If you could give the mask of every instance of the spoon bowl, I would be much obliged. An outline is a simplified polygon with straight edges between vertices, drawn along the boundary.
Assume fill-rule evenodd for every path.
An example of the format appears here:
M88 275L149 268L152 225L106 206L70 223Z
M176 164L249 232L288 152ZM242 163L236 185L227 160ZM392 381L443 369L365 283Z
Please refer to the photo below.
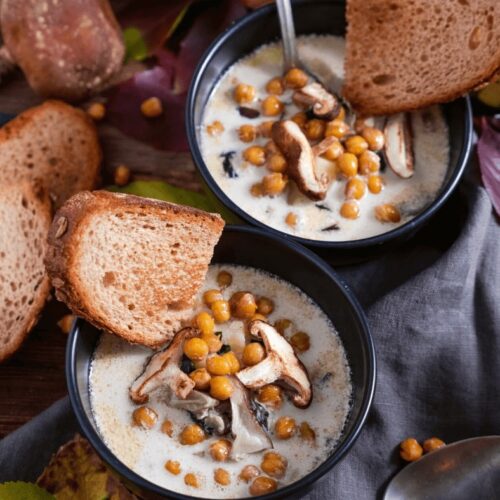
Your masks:
M388 487L384 496L384 500L401 500L405 499L420 500L443 499L468 500L472 498L491 499L497 498L500 490L500 436L485 436L461 441L451 444L430 453L419 460L409 465L394 477Z

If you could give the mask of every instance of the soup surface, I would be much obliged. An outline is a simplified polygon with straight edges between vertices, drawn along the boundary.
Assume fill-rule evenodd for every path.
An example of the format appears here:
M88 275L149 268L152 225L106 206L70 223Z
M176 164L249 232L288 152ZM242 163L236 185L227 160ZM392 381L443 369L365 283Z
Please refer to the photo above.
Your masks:
M261 185L265 176L270 174L269 163L256 167L244 158L244 152L250 146L266 147L270 136L259 133L259 126L265 122L290 119L301 110L292 102L293 89L286 89L277 97L284 107L278 116L265 116L262 103L270 95L266 85L271 79L282 76L282 52L280 44L272 43L263 46L237 62L222 76L212 92L205 109L200 137L202 155L212 177L228 197L244 211L259 221L283 232L314 240L335 241L357 240L378 235L408 222L427 207L436 197L443 183L449 163L449 146L447 125L439 106L409 114L414 155L414 175L409 178L398 177L382 160L380 173L383 189L375 195L367 187L362 197L353 201L360 211L356 219L343 217L340 210L346 199L346 178L339 170L337 162L317 157L317 170L333 179L324 200L314 201L300 193L294 182L289 180L284 190L278 194L264 195L253 190L255 186ZM300 57L327 87L339 93L343 76L344 38L328 35L310 35L297 38ZM252 118L242 115L234 94L237 84L254 86L255 96L246 106L260 112L259 116ZM399 221L381 221L376 217L375 207L386 204L394 205L400 214ZM238 129L243 125L253 125L258 132L252 142L242 142ZM384 130L385 118L376 118L373 123L380 130ZM368 184L368 175L357 175L363 184Z
M107 446L128 467L151 482L171 490L191 495L215 498L249 497L249 484L238 477L245 466L252 465L260 468L265 451L249 454L222 462L214 461L209 452L209 446L221 436L209 435L202 441L193 445L182 445L179 440L180 432L193 421L188 412L170 406L162 388L151 394L147 406L156 412L158 419L150 430L133 424L132 415L137 406L129 397L129 388L142 371L152 352L147 348L131 345L114 336L103 334L91 362L90 383L92 412L100 434ZM296 481L321 464L336 447L349 411L352 388L348 363L343 346L332 323L318 306L296 287L272 275L256 269L231 265L211 265L204 286L198 297L195 311L207 310L203 303L203 291L218 288L217 277L220 271L228 271L232 276L232 284L223 290L224 297L230 297L235 291L249 290L257 297L271 298L275 309L266 317L271 325L285 318L292 323L282 331L288 340L299 331L308 333L309 347L297 355L307 369L312 386L313 395L311 405L305 409L296 408L285 394L280 408L265 407L269 413L267 423L274 450L288 461L285 474L277 480L279 487ZM226 323L215 325L222 333L222 341L242 360L241 338L245 325L242 320L232 319ZM284 415L296 420L297 432L289 439L281 439L276 435L275 422ZM222 486L214 480L215 470L222 467L228 474L229 484ZM165 465L168 460L179 462L180 473L176 475L166 470ZM188 473L196 475L199 483L197 488L184 484ZM162 431L162 423L168 419L172 424L171 437ZM305 421L312 433L298 430ZM222 437L231 441L231 434Z

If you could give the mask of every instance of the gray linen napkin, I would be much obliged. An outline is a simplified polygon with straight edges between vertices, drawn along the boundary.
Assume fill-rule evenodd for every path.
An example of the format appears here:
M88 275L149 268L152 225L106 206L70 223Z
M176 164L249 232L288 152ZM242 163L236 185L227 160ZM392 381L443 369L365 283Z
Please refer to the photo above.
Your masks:
M475 436L500 433L500 309L497 305L500 293L500 230L487 195L474 179L472 171L460 190L427 228L398 250L369 262L339 269L340 274L350 283L366 310L376 345L378 360L378 381L374 404L365 428L350 453L304 497L309 500L338 499L371 499L381 495L388 481L401 467L396 445L409 435L421 440L435 435L448 442ZM0 481L18 479L33 480L47 462L50 454L73 434L76 428L67 400L63 400L17 431L0 441Z

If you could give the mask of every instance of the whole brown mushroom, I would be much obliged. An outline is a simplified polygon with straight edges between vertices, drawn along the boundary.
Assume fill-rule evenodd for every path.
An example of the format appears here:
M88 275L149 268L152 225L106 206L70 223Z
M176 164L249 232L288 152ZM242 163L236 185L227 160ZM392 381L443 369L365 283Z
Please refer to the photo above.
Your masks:
M77 101L85 98L99 89L120 70L124 57L125 49L120 28L107 0L2 0L0 10L0 22L4 43L1 52L4 67L10 62L20 67L34 91L44 97L56 97L70 101Z

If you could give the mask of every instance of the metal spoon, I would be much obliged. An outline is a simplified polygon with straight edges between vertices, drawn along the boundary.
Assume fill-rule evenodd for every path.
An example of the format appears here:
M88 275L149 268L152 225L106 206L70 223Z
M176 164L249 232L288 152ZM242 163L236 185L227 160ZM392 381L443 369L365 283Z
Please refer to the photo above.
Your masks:
M385 493L384 500L445 500L496 499L500 497L500 436L486 436L459 441L432 452L415 462L405 467L390 483Z

